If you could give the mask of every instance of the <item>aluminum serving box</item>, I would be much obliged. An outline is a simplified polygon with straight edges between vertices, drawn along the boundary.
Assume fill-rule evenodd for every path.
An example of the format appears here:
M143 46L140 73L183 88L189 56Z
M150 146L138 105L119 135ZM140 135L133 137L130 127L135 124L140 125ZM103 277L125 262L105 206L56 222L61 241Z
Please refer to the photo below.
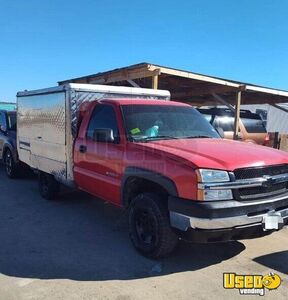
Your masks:
M169 91L147 89L101 85L83 84L75 84L71 83L55 87L40 90L17 92L17 147L20 161L25 163L35 170L40 170L54 175L57 180L67 185L73 185L73 143L77 133L77 127L79 108L82 103L89 101L100 100L106 98L129 98L169 100L170 96Z

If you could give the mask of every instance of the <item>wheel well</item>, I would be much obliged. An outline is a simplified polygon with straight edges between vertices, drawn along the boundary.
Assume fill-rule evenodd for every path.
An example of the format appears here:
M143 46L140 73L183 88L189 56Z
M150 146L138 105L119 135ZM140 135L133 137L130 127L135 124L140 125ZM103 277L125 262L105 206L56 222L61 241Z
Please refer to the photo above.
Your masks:
M128 207L132 199L139 194L146 192L151 192L156 194L159 195L164 198L168 196L169 194L167 190L162 186L159 184L149 180L143 178L137 177L130 177L126 180L125 185L123 191L123 199L122 199L124 207Z

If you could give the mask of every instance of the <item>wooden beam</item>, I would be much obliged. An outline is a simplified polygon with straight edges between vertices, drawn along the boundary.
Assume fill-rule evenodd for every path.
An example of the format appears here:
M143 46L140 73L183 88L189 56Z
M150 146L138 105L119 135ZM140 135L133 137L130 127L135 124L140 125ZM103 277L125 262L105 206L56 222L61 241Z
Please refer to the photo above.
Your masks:
M241 90L238 90L236 94L236 104L235 111L234 126L234 130L233 139L235 140L239 139L239 125L240 117L241 99Z
M148 69L152 71L156 69L160 69L160 72L166 74L177 76L185 78L193 79L201 81L215 83L217 84L231 86L236 88L240 86L238 83L236 83L212 77L194 73L190 72L173 69L168 68L164 67L161 67L153 65L148 65Z
M244 104L248 105L255 104L270 104L268 105L283 103L288 103L288 98L274 95L270 95L262 93L253 92L247 91L243 92L242 91L241 101L242 105ZM225 95L225 100L231 103L235 103L235 98L230 95Z
M90 78L89 83L94 84L110 84L115 82L131 80L155 76L155 75L159 75L159 70L157 70L151 71L146 68L141 67L143 68L135 70L134 69L130 70L121 70L113 72L113 73L96 76L94 78Z
M140 86L134 81L130 79L127 79L127 82L131 84L131 86L139 88Z
M158 87L158 75L154 75L152 78L152 89L156 89L157 91Z
M235 108L229 103L220 96L214 93L212 94L215 99L221 103L227 106L231 111L235 112Z
M195 86L191 84L191 89L190 87L188 91L181 91L173 92L173 90L170 90L171 93L175 98L180 99L183 97L187 98L188 97L195 97L205 95L221 94L226 93L231 93L237 91L237 89L233 87L228 86L214 85L214 86L203 83L204 84L198 84Z
M247 85L246 88L247 91L252 91L269 95L280 96L287 97L287 101L288 99L288 91L279 90L268 88L256 86Z
M241 98L241 104L244 105L263 104L267 104L271 105L273 104L288 103L288 98L286 97L275 95L271 95L258 92L242 91ZM201 105L211 105L215 104L215 99L212 94L208 94L198 95L193 91L181 92L181 94L177 92L170 89L171 94L171 98L173 98L178 101L188 102L195 103L204 103ZM228 93L222 92L217 93L217 95L221 96L224 100L232 105L236 105L235 96L235 92L231 93L227 92Z

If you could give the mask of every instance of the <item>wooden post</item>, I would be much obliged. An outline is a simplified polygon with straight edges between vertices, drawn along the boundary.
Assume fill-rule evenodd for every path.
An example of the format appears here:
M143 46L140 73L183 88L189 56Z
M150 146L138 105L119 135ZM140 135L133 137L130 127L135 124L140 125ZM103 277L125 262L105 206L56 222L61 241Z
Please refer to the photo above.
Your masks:
M240 117L241 99L241 90L238 90L236 96L236 102L235 113L234 126L234 130L233 139L235 140L239 139L239 125Z
M158 88L158 75L154 75L152 78L152 88L157 90Z
M279 132L275 132L273 144L273 148L278 149L279 149Z

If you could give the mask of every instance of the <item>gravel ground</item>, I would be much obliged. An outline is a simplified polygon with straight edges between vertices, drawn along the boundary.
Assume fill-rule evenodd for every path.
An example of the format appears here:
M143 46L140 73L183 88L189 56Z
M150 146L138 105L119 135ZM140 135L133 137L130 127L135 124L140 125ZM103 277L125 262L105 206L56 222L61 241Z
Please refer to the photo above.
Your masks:
M37 182L33 176L16 180L7 179L2 166L0 166L0 300L81 299L195 299L257 299L258 296L240 296L239 290L224 290L223 285L223 272L234 272L238 274L265 274L272 272L279 274L283 281L280 287L275 291L266 291L265 298L272 299L288 299L288 229L283 230L261 239L205 245L180 243L179 247L170 257L157 261L147 259L139 255L130 244L127 232L126 218L122 211L80 192L65 191L59 201L45 201L39 196Z

